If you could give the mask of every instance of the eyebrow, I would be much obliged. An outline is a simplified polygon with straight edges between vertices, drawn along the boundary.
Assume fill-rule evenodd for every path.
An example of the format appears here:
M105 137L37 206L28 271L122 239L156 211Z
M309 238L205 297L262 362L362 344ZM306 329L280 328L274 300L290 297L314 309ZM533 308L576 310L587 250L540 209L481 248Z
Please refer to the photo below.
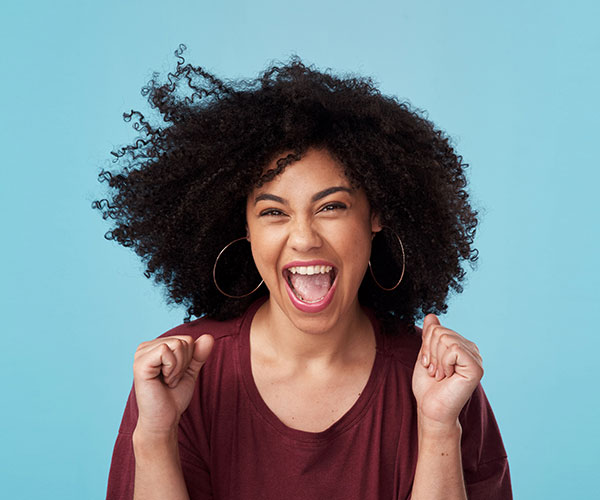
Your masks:
M349 188L342 186L335 186L323 190L317 193L311 198L311 202L315 202L329 195L340 191L345 192L352 194L353 190ZM267 193L259 194L255 199L254 204L256 205L259 201L268 200L277 202L283 204L287 204L287 200L275 195Z

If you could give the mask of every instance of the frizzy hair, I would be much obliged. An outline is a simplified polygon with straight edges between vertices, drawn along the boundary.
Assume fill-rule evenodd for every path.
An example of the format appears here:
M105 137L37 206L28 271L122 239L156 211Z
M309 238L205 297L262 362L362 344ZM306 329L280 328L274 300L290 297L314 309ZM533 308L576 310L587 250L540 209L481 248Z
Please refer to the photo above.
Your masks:
M250 297L232 300L220 294L213 283L212 270L217 255L226 244L244 235L246 198L255 187L274 178L311 148L324 148L339 162L352 184L362 188L381 223L389 229L375 236L371 262L379 281L390 287L400 275L402 255L392 230L402 238L406 255L406 273L400 286L392 292L381 291L367 272L359 289L359 300L385 322L401 320L411 324L428 312L445 313L449 291L461 292L465 274L464 263L478 260L473 244L478 213L470 206L465 173L466 165L453 149L447 136L407 103L381 94L370 78L340 76L305 65L297 56L284 63L274 64L253 80L224 81L183 59L183 44L175 53L178 61L175 69L162 84L157 74L141 91L162 118L155 126L142 114L133 110L123 116L140 133L136 141L113 152L117 168L100 172L99 180L108 184L108 195L92 205L114 224L104 237L134 250L146 265L145 275L166 286L169 301L187 308L188 318L206 316L221 319L237 317L255 300L268 292L264 285ZM233 295L252 290L260 280L247 243L240 242L227 249L227 262L219 263L219 285ZM265 174L264 168L276 159L276 167Z

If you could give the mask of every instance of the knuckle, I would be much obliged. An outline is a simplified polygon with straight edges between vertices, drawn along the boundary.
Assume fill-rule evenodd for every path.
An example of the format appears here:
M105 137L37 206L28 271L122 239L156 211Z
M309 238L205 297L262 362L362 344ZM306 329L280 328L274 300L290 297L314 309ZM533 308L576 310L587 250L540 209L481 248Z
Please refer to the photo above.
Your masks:
M452 336L446 332L439 334L439 341L443 343L447 343L452 340Z
M462 350L461 345L455 340L454 341L453 340L447 348L453 352L456 352Z
M171 340L179 344L187 344L189 341L190 336L182 336L179 335L175 336L169 337Z
M186 338L182 338L178 339L178 346L182 349L186 349L188 348L190 344L187 338L186 336Z

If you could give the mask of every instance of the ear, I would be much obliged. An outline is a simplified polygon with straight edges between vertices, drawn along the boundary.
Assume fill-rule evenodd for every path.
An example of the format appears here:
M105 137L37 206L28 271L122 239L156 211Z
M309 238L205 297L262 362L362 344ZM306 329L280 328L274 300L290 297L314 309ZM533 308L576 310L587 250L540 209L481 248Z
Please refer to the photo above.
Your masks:
M377 213L373 212L371 214L371 231L373 235L378 232L382 230L382 226L380 222L379 216Z

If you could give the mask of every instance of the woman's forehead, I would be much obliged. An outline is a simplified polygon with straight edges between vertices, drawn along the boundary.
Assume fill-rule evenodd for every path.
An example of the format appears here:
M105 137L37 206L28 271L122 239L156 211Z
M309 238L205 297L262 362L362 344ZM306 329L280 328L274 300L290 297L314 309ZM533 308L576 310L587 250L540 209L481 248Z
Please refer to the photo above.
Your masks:
M309 149L297 160L291 162L284 167L282 171L269 180L253 190L254 195L272 190L308 190L313 189L317 191L335 186L340 186L352 189L351 183L345 173L343 166L325 149ZM278 160L287 156L281 155L266 166L263 176L271 171L275 171L278 167Z

